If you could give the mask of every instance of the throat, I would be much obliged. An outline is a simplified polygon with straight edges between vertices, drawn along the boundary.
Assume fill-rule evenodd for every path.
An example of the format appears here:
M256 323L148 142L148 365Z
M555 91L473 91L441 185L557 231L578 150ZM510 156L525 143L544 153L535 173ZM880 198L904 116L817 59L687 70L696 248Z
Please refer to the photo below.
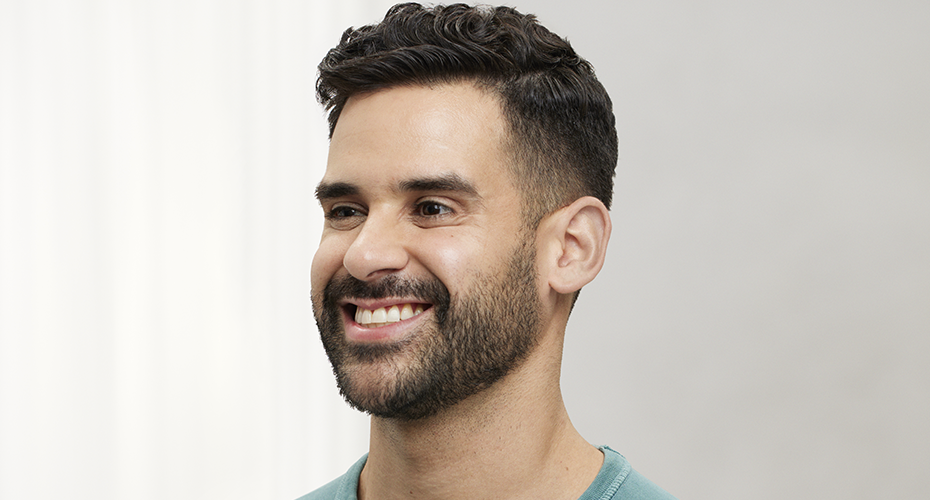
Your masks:
M529 436L529 429L521 429L519 425L511 425L512 433L496 433L468 432L469 428L450 429L451 421L438 420L429 424L401 423L377 418L372 421L371 451L358 485L361 500L389 498L440 498L452 500L482 498L579 498L592 483L603 463L603 453L583 440L571 426Z

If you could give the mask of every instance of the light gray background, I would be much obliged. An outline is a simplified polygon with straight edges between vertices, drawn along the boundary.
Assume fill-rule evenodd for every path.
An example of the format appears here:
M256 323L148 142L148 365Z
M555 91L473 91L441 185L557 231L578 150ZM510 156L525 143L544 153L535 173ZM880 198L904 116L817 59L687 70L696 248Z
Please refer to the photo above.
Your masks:
M621 146L609 260L597 280L585 288L568 328L562 384L573 421L590 441L619 449L643 473L683 499L927 498L926 471L930 469L930 261L930 4L925 2L527 1L516 4L568 39L593 63L615 102ZM305 1L286 0L0 1L0 499L294 498L340 473L367 448L366 419L341 403L310 317L307 274L321 219L311 193L325 162L325 121L311 94L315 65L347 25L377 21L390 2L381 0Z
M918 2L535 2L528 4L551 29L568 36L579 52L592 61L614 99L619 126L620 154L613 213L614 233L604 273L584 291L569 326L562 385L574 422L589 439L614 445L648 476L682 498L927 498L926 471L930 469L930 78L930 4Z

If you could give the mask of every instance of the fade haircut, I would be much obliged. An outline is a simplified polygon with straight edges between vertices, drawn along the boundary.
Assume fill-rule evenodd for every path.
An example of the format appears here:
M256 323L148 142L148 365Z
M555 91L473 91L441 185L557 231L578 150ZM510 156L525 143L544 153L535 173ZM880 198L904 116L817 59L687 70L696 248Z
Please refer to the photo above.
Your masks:
M470 6L463 4L427 7L412 2L392 6L381 23L345 30L339 43L320 63L316 89L318 101L329 111L329 136L333 133L344 105L351 96L393 87L409 85L431 86L468 81L498 97L508 129L506 149L514 156L510 174L522 196L523 216L528 226L534 230L543 216L584 196L595 196L610 209L617 154L617 136L610 98L588 62L577 55L568 42L539 24L534 15L524 15L509 7Z

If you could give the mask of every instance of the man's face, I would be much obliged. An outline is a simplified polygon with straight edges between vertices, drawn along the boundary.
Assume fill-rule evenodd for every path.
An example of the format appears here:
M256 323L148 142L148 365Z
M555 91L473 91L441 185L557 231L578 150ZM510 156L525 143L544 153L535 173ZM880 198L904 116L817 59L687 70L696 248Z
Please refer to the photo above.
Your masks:
M353 406L381 417L413 419L435 414L493 384L526 357L536 343L539 323L534 237L522 224L519 195L508 174L509 155L503 150L505 127L498 104L491 96L465 83L435 87L399 87L351 98L343 109L331 141L327 171L317 191L326 219L322 239L312 265L312 297L315 316L341 392Z

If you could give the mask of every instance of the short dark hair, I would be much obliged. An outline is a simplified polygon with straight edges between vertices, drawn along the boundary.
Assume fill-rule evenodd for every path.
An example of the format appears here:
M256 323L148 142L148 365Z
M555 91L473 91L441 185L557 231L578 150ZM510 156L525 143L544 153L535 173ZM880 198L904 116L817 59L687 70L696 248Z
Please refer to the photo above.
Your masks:
M469 81L499 96L502 112L509 126L509 147L514 157L512 176L523 197L523 213L533 228L543 216L586 195L595 196L610 208L618 142L610 98L588 62L577 55L568 42L539 24L534 15L524 15L509 7L470 6L463 4L427 7L412 2L392 6L381 23L345 30L337 47L332 48L320 64L316 89L319 102L329 111L330 138L345 104L352 95L405 85L431 85Z

